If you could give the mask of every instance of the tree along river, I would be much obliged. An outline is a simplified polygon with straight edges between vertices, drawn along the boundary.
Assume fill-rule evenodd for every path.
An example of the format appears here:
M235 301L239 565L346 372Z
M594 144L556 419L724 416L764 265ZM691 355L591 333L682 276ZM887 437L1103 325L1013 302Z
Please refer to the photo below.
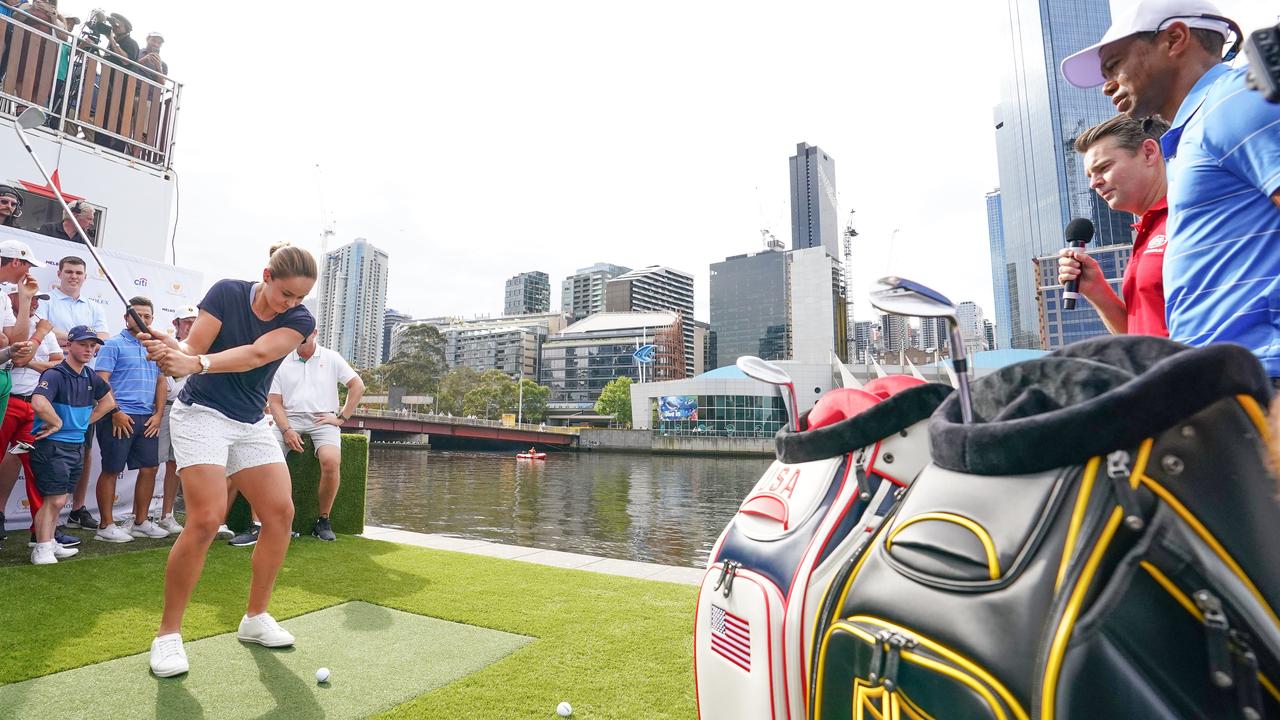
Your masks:
M366 523L426 533L438 533L511 544L663 564L701 567L717 537L771 461L768 457L728 458L604 453L551 452L544 461L517 460L512 453L437 451L377 446L370 449Z

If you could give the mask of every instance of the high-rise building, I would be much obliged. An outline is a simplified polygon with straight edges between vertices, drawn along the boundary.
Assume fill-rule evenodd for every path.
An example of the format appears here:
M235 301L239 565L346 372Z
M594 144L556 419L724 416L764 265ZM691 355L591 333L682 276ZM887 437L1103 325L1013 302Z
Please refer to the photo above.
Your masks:
M1007 59L1000 104L995 108L994 119L1000 182L1000 206L1004 246L1004 269L995 268L994 288L1008 287L1009 320L1005 323L1003 308L997 311L997 329L1002 339L1009 336L1009 348L1040 348L1037 294L1039 282L1032 260L1055 253L1064 245L1063 228L1075 217L1090 218L1098 230L1092 248L1132 243L1131 215L1112 211L1088 186L1080 156L1073 148L1074 139L1083 131L1115 115L1109 100L1095 89L1078 89L1067 84L1057 69L1063 58L1104 34L1112 19L1108 0L1007 0L1008 16Z
M595 313L603 311L605 306L604 296L607 281L629 272L631 268L605 263L598 263L587 268L581 268L574 274L567 277L562 283L561 312L575 322Z
M537 380L540 370L540 353L545 340L564 328L566 324L564 316L558 312L493 318L482 317L470 320L451 318L432 322L438 329L444 341L445 360L449 369L464 366L480 372L497 368L513 378L522 377Z
M388 273L388 254L372 245L363 237L326 254L321 272L319 300L318 343L336 351L358 369L377 366L382 358Z
M790 158L791 217L792 221L792 250L816 247L824 247L829 255L835 258L841 258L837 211L836 179L833 159L818 147L801 142L797 144L796 155Z
M631 271L607 281L605 291L605 312L639 312L672 311L679 312L685 340L683 350L686 377L693 375L695 348L693 325L694 313L694 279L691 274L663 266L651 266Z
M694 376L699 375L715 368L714 361L714 350L708 350L714 346L714 335L708 322L692 320L695 339L695 359Z
M791 338L790 359L808 363L829 363L833 354L847 362L848 348L847 302L844 271L838 259L825 248L815 247L787 252L788 318Z
M391 343L394 330L398 325L409 322L412 319L410 315L388 308L385 313L384 318L381 358L382 363L388 362L391 358Z
M1062 286L1058 281L1058 257L1056 253L1035 259L1033 267L1039 278L1036 300L1041 323L1040 334L1044 340L1043 349L1055 350L1077 341L1107 334L1108 330L1097 313L1087 300L1079 299L1075 310L1063 310L1061 303ZM1114 245L1103 248L1093 248L1089 250L1090 256L1097 260L1104 277L1119 297L1123 276L1132 253L1132 245Z
M506 281L505 292L504 315L509 316L528 314L548 313L550 309L550 286L549 277L546 273L538 271L519 273Z
M985 195L988 228L992 283L999 347L1010 348L1009 328L1011 321L1010 290L1008 264L1006 260L1001 194L998 188ZM998 346L993 343L990 350Z
M920 349L927 351L949 352L949 324L947 318L920 318L922 340Z
M989 320L984 319L983 324L983 334L987 350L993 350L997 349L996 340L996 332L995 325Z
M958 328L965 345L966 353L973 354L985 350L984 315L982 308L971 301L963 301L957 305Z
M899 315L881 314L880 318L881 336L881 350L897 352L906 348L909 337L909 322L907 317Z
M854 356L848 360L853 363L866 363L874 345L877 326L869 321L856 321L854 325Z

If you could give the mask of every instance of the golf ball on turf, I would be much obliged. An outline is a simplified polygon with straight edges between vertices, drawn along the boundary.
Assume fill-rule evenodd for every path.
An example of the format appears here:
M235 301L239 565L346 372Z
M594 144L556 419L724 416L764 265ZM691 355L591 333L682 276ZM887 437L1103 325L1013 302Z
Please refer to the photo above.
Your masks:
M328 668L323 667L316 670L316 679L318 683L324 683L328 682L330 676L330 672Z
M561 717L569 717L573 711L571 705L567 702L561 702L557 707L556 712Z

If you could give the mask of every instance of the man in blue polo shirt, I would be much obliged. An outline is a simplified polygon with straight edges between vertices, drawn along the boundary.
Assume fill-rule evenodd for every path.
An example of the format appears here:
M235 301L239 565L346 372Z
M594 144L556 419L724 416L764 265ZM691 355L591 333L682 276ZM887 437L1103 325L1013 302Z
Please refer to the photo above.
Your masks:
M109 383L120 411L97 423L96 434L101 453L101 472L95 489L101 518L95 540L117 543L129 542L136 538L164 538L169 533L150 520L148 514L159 464L159 433L167 391L167 384L157 365L147 358L147 352L133 334L139 331L128 313L124 317L126 328L107 340L97 355L95 366L98 375ZM133 519L122 528L113 522L112 503L115 496L117 476L126 468L138 470L134 492ZM131 307L149 327L153 318L153 304L148 298L137 296L130 299Z
M102 342L89 327L77 326L69 330L67 350L64 360L56 366L43 372L32 396L32 406L36 416L33 429L36 442L30 457L36 485L44 501L34 520L36 540L31 553L32 564L51 564L76 554L77 549L61 547L54 539L54 530L60 511L79 478L84 434L92 423L116 409L109 385L86 366Z
M1113 24L1099 43L1065 59L1062 64L1063 76L1076 87L1101 86L1118 111L1140 119L1156 115L1173 120L1161 143L1168 162L1168 243L1163 267L1168 327L1171 339L1197 346L1218 342L1234 342L1248 347L1258 356L1273 380L1280 379L1280 255L1276 244L1280 239L1280 108L1245 86L1247 67L1232 68L1225 64L1240 47L1241 30L1208 0L1142 0L1113 16ZM1229 36L1234 40L1224 59L1223 50Z

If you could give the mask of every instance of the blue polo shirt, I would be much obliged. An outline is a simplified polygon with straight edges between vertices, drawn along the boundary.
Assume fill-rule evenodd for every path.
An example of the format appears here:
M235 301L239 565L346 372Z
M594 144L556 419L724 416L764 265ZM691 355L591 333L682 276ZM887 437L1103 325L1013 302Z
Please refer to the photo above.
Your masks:
M74 372L64 361L42 373L34 393L47 398L62 421L62 427L46 439L68 443L83 443L93 409L97 402L111 390L107 382L86 366L78 373ZM33 434L39 432L45 422L37 415L33 424Z
M1169 131L1160 140L1168 162L1169 202L1168 243L1163 269L1169 337L1194 346L1233 341L1250 349L1260 358L1270 377L1280 377L1280 210L1269 197L1280 188L1280 105L1268 104L1260 93L1248 89L1245 83L1246 68L1232 68L1220 63L1200 78L1181 105Z
M122 411L131 415L149 415L154 413L157 383L161 373L155 363L147 359L146 350L126 329L106 340L97 354L94 367L99 372L109 373L107 378L117 403Z

